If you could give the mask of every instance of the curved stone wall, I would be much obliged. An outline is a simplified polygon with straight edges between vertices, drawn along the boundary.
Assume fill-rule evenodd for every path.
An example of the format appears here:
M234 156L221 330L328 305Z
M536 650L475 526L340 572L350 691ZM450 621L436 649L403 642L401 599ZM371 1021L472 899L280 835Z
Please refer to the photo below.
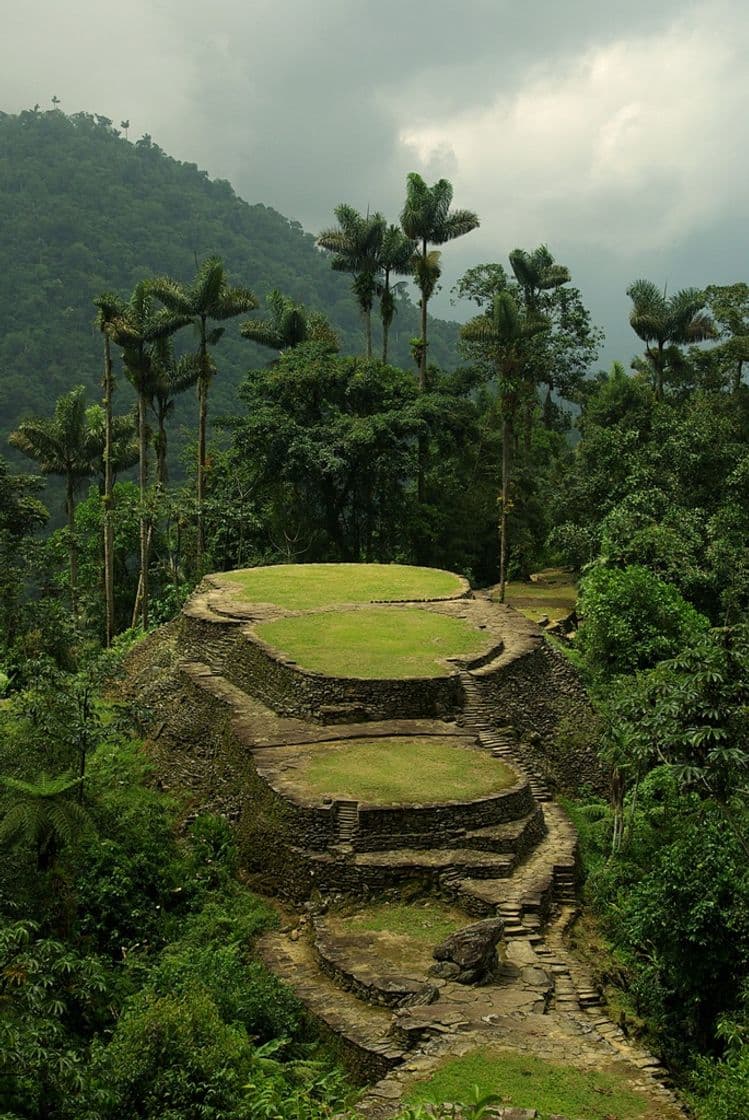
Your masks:
M478 630L486 632L486 649L475 657L446 659L455 669L447 676L396 679L346 678L309 670L262 640L255 631L254 623L306 612L283 610L268 604L241 604L220 576L211 576L199 587L183 609L179 635L185 660L207 661L226 678L279 713L327 724L388 719L454 719L462 710L464 699L459 673L466 670L486 674L538 648L542 640L538 627L514 612L466 597L470 594L464 587L453 600L410 601L425 610L466 620ZM410 605L393 602L393 611Z
M457 672L445 677L393 679L392 680L334 677L304 669L259 639L249 626L241 627L241 638L234 645L224 664L224 673L236 686L245 687L250 680L253 694L280 714L297 716L325 723L351 722L353 717L373 720L398 718L407 719L429 718L446 719L457 714L462 704L462 689Z

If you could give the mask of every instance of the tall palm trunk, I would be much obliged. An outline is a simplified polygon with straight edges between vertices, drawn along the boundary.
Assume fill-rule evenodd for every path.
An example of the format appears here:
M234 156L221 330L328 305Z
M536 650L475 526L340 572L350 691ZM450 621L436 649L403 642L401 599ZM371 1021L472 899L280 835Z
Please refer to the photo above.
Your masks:
M69 587L72 616L77 617L78 611L77 594L78 572L78 564L75 517L74 480L72 473L68 472L66 476L66 511L68 520L69 542Z
M198 578L202 578L204 557L204 501L206 450L208 375L207 362L206 320L204 316L201 321L200 362L200 377L198 383L199 416L198 421L198 449L196 487L197 511L196 556L196 569Z
M656 399L660 401L663 399L663 386L664 364L664 347L662 342L658 342L658 347L656 367Z
M148 514L146 508L148 473L148 461L146 399L145 391L141 390L138 395L139 476L140 516L140 576L138 596L136 598L136 610L139 596L141 622L144 633L147 629L149 617L149 568L150 530Z
M421 310L421 333L422 345L420 353L419 374L419 389L423 393L426 383L427 353L427 298L423 287L420 304ZM427 240L423 238L422 247L422 254L425 262L427 257Z
M113 474L112 453L113 431L112 406L113 380L110 341L106 332L104 338L104 387L105 433L104 464L105 469L103 502L104 512L104 579L105 601L105 641L107 648L111 645L114 635L115 620L114 613L114 534L113 511Z
M367 349L367 358L372 359L372 325L371 306L365 313Z
M156 480L157 488L160 494L165 490L168 479L167 452L168 444L167 434L165 424L165 418L163 413L160 408L157 416L158 426L158 433L156 441Z
M502 478L500 524L500 602L504 604L505 598L507 551L507 518L510 460L510 423L506 412L504 411L502 423Z
M384 274L384 284L381 301L382 337L383 341L382 358L383 364L387 364L388 356L389 331L392 319L390 311L390 270L385 267Z

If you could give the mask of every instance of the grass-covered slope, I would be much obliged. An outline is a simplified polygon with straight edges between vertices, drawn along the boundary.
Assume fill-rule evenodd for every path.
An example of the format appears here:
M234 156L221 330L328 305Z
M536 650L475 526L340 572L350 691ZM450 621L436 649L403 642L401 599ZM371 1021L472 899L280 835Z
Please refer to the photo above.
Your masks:
M491 1094L497 1097L503 1106L538 1110L539 1120L549 1120L560 1115L591 1120L662 1120L663 1115L653 1103L631 1088L625 1075L613 1066L610 1071L586 1071L541 1059L531 1054L500 1050L479 1049L455 1059L449 1059L428 1079L416 1085L408 1095L409 1103L424 1102L442 1103L465 1099L474 1086L480 1095Z
M186 281L194 274L195 259L214 253L223 256L232 281L248 286L261 296L274 287L329 315L347 350L358 354L364 349L361 323L350 292L350 278L331 271L329 258L315 248L313 236L268 206L243 202L226 181L213 181L196 164L174 161L147 137L132 144L119 135L105 118L82 114L69 118L59 111L0 114L0 344L0 441L25 413L50 411L55 397L78 382L96 387L101 373L100 342L92 326L94 297L105 289L127 294L138 280L158 272ZM217 353L220 373L212 390L214 416L233 407L234 387L249 367L269 361L272 352L258 350L240 338L236 323L231 323ZM394 362L409 365L408 338L418 333L418 310L410 304L397 314L390 348ZM440 364L451 362L458 325L437 323L430 329L431 357ZM195 408L190 392L180 403L180 417L192 425ZM119 407L125 409L133 397L126 385L121 387ZM340 197L331 198L331 208L346 195L343 181Z

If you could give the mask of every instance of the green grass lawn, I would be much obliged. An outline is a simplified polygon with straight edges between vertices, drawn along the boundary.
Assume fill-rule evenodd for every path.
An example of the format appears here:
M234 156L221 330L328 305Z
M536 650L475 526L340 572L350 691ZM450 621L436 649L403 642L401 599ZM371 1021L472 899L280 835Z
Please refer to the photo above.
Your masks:
M612 1072L587 1071L556 1064L516 1052L487 1049L478 1050L447 1062L428 1079L415 1085L406 1098L408 1102L427 1101L438 1103L444 1101L457 1102L469 1100L476 1085L482 1094L498 1094L503 1104L521 1108L537 1108L541 1120L555 1114L588 1120L654 1120L662 1115L654 1105L629 1088L624 1075Z
M477 656L488 647L487 635L463 620L416 608L394 609L383 606L356 610L331 611L280 619L258 625L255 632L267 643L295 659L300 666L335 676L383 679L446 676L451 670L442 659L455 656Z
M291 609L312 609L329 605L370 602L377 600L401 600L449 597L461 592L460 578L451 573L436 569L399 565L373 564L300 564L263 567L227 573L227 577L240 588L243 598L253 602L268 602Z
M472 921L458 910L430 898L416 903L379 903L365 908L346 918L340 919L342 927L353 932L387 933L405 937L420 944L433 947L458 930L463 928Z
M456 909L432 899L425 899L419 902L405 903L399 902L374 904L349 915L328 914L326 921L329 929L342 945L351 946L351 960L376 958L383 975L392 970L396 975L419 975L426 979L428 970L434 962L432 952L435 947L453 933L469 924L472 920Z
M354 740L316 745L305 756L297 771L299 782L315 795L387 804L428 803L449 800L467 800L497 792L514 784L517 778L512 770L486 752L436 739L398 737Z
M530 582L513 581L506 585L505 594L506 603L522 613L533 621L537 621L546 615L552 621L563 618L570 614L575 605L577 596L577 586L571 581L570 573L562 569L548 569L537 574L537 578Z

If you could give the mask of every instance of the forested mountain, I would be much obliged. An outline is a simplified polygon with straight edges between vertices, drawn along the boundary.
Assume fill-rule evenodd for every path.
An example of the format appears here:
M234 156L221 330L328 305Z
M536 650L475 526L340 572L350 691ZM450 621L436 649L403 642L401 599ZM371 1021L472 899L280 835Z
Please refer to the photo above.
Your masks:
M165 273L183 282L193 275L196 261L214 253L222 257L233 281L253 290L262 299L273 287L329 317L346 352L361 352L365 344L361 319L351 291L351 277L331 270L329 256L316 249L313 236L269 207L242 201L225 180L212 181L197 165L173 160L147 136L133 143L125 139L107 118L82 113L69 117L58 111L0 114L0 432L3 438L25 413L50 410L56 398L73 384L97 385L101 375L101 341L94 325L93 297L108 289L127 295L139 279ZM217 355L220 372L213 389L213 416L233 408L234 388L249 367L268 363L269 353L240 338L237 323L231 325ZM391 334L392 361L410 366L409 338L419 333L418 308L401 296ZM454 364L458 325L434 320L430 328L430 357L442 367ZM180 416L193 421L194 404L189 394L179 402ZM128 404L133 397L126 383L122 388Z

